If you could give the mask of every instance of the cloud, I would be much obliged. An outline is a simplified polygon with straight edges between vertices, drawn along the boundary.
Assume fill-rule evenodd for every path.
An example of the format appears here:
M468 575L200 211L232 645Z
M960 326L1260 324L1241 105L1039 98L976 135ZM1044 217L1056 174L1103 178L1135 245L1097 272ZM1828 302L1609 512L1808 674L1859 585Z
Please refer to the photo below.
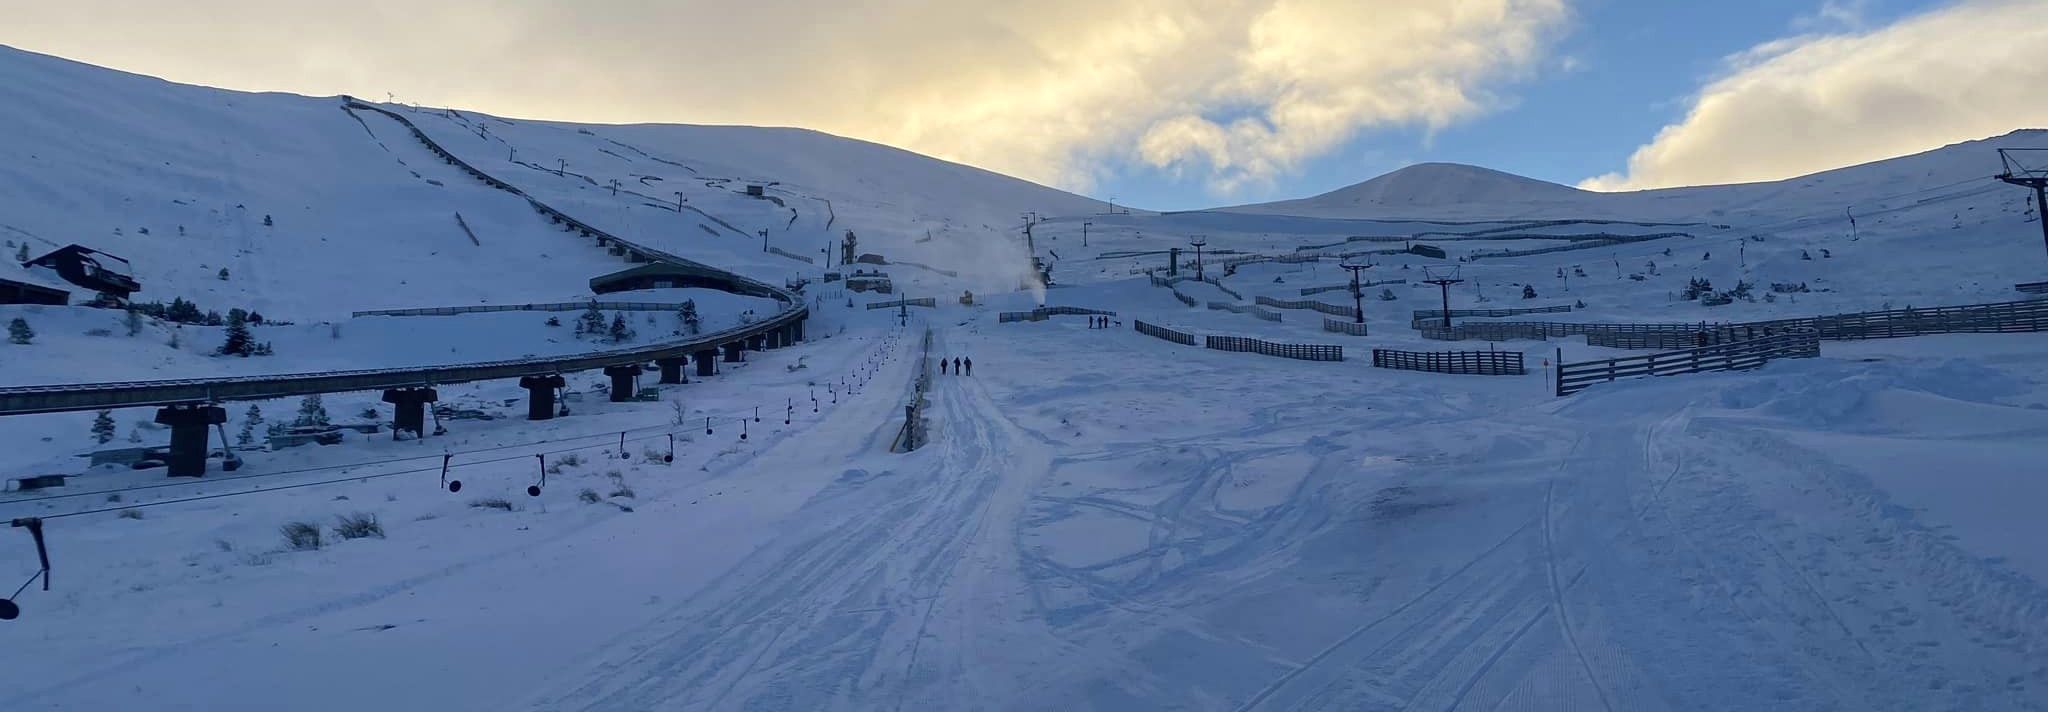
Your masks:
M2048 123L2048 64L2040 61L2037 48L2048 45L2048 4L2034 0L1969 0L1865 32L1809 35L1767 43L1730 58L1730 74L1703 87L1684 120L1664 128L1629 158L1627 171L1586 179L1579 187L1606 191L1773 180L1910 153Z
M1268 180L1372 127L1400 123L1439 127L1491 106L1488 87L1540 65L1546 41L1568 18L1563 0L871 0L792 0L758 3L700 0L595 0L579 3L365 0L343 3L278 3L271 0L190 0L181 3L69 0L10 9L0 42L184 81L236 88L358 94L522 116L604 122L655 121L797 125L886 143L1066 187L1084 189L1107 168L1130 162L1205 175L1218 191Z

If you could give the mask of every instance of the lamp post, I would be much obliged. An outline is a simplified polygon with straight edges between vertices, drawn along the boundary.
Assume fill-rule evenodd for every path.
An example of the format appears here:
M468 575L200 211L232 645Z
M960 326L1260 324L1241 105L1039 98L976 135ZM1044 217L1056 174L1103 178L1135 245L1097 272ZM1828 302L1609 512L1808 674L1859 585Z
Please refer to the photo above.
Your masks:
M1360 274L1363 270L1374 266L1369 263L1360 264L1347 261L1339 265L1351 273L1350 291L1354 299L1354 315L1355 323L1363 324L1362 297Z

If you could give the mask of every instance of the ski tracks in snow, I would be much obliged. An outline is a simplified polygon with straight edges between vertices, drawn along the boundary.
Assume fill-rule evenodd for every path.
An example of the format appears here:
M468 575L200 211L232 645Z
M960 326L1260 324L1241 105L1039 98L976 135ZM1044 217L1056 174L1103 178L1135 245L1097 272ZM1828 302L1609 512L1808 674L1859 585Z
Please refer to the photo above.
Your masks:
M743 561L717 584L647 626L647 632L595 665L573 687L535 701L535 709L637 710L648 709L960 708L1020 695L1017 676L988 677L979 663L1057 643L1031 632L1021 607L1028 605L1015 552L1014 525L1034 478L1047 469L1048 455L1000 416L978 382L941 376L936 387L932 444L912 455L865 460L873 472L854 471L817 494L783 523L784 533ZM846 468L848 451L829 446L808 449L808 457L786 456L750 476L767 478L786 468Z

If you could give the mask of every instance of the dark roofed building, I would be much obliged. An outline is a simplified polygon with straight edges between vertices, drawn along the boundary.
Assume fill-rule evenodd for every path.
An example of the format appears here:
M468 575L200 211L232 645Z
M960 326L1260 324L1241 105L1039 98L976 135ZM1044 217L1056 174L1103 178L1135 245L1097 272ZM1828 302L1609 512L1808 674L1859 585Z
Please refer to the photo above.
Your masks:
M121 258L80 245L72 244L24 263L25 267L44 267L53 270L64 280L74 285L123 300L140 289L139 283L133 276L129 263Z
M69 292L24 279L17 279L15 275L0 275L0 304L16 304L65 305L69 303Z

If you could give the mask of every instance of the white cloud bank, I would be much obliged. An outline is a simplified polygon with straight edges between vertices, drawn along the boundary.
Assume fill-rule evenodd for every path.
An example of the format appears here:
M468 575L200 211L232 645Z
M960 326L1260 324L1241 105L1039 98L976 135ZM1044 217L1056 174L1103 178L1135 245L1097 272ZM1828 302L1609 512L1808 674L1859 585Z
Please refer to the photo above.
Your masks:
M1585 180L1579 187L1607 191L1772 180L1917 152L1951 143L2048 125L2048 63L2040 51L2048 45L2048 3L2041 0L1967 0L1865 32L1800 36L1768 43L1730 59L1733 72L1701 89L1688 115L1632 154L1625 174L1613 173Z
M783 0L753 3L704 0L593 0L577 3L380 0L327 3L223 0L139 4L129 0L1 1L0 42L174 79L237 88L339 93L461 106L510 115L604 122L663 121L797 125L889 144L1069 188L1086 189L1105 167L1133 161L1205 176L1216 192L1267 181L1373 127L1398 124L1440 127L1489 108L1488 88L1525 75L1542 62L1547 42L1569 19L1564 0L1121 0Z

